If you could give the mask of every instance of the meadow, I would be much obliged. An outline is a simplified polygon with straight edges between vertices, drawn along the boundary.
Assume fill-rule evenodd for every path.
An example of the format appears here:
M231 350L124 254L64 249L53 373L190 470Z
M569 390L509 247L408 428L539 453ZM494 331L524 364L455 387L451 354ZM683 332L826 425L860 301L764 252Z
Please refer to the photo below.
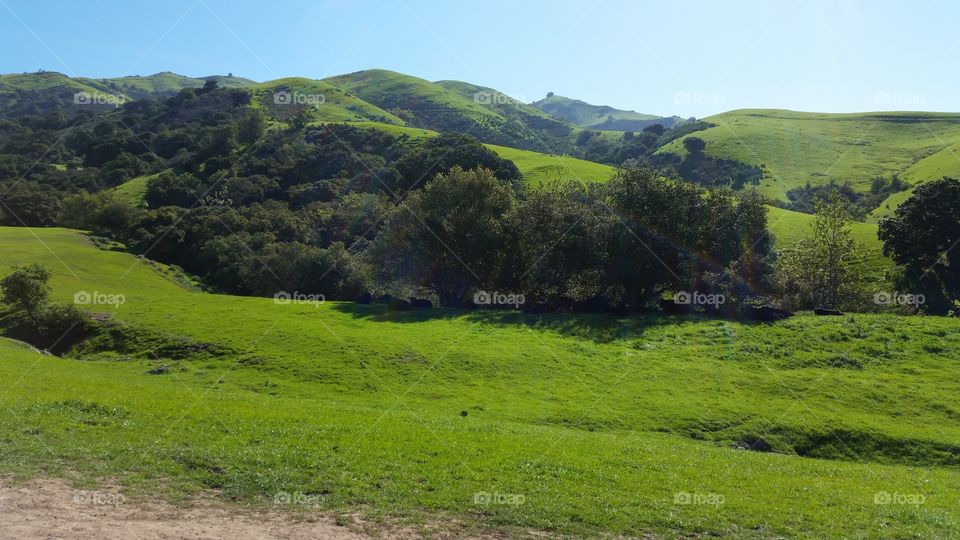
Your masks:
M899 112L844 114L811 113L764 109L743 109L704 118L716 126L689 135L707 141L706 152L715 157L731 158L765 168L765 177L760 186L761 191L772 198L784 200L789 189L810 184L817 185L835 181L839 183L849 182L859 191L868 191L872 180L877 177L889 178L895 173L912 184L960 174L960 159L956 158L955 146L960 140L960 115L947 113L915 113ZM681 138L663 147L660 151L686 155ZM902 193L890 197L902 199Z
M817 317L805 314L771 325L696 317L576 315L450 310L393 312L382 306L334 302L277 304L273 299L206 294L184 287L176 269L96 246L83 233L65 229L4 228L0 230L0 274L17 264L41 262L53 271L54 300L69 303L77 292L124 295L122 305L84 305L104 323L103 330L62 358L42 355L10 340L0 341L0 407L0 468L22 479L39 474L64 476L85 487L115 477L133 497L159 493L179 499L209 491L242 505L270 505L278 493L299 493L314 506L287 505L293 514L332 513L472 534L493 531L522 536L541 531L572 534L764 537L952 537L960 532L960 446L959 324L956 320L882 314Z

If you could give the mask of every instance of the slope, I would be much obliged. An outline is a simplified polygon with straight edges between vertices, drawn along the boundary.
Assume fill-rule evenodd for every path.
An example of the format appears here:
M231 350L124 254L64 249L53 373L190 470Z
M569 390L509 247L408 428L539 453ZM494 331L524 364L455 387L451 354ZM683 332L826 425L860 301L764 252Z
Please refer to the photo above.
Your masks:
M324 80L402 118L408 125L444 132L457 132L472 135L483 142L540 151L562 152L572 148L572 126L548 117L495 90L457 81L444 81L437 83L390 71L374 69L333 77Z
M658 123L668 128L681 121L679 117L663 117L631 111L618 109L608 106L593 105L583 101L555 95L549 95L543 99L533 103L533 106L547 113L553 117L567 121L582 127L601 130L630 131L639 131L650 125Z
M227 499L263 503L283 493L304 494L320 510L420 522L432 515L470 535L491 528L587 535L949 537L958 533L957 412L960 408L960 334L957 320L869 315L834 318L799 317L773 326L662 317L534 316L494 311L389 312L382 307L339 303L279 305L270 299L192 293L180 288L159 268L127 254L98 250L74 230L0 228L0 274L15 263L42 262L54 271L54 299L67 302L79 291L126 295L121 306L84 306L117 324L71 353L84 361L41 356L0 339L0 376L13 384L1 397L0 471L72 475L89 484L108 477L143 492L215 489ZM877 505L884 493L923 495L924 505ZM752 445L783 453L773 454L736 449ZM301 515L316 509L289 506Z
M367 121L402 126L405 122L395 115L361 99L352 93L335 86L325 81L292 77L268 81L251 87L254 103L265 110L270 116L278 120L287 121L299 114L306 114L310 122L360 122Z
M884 113L834 114L810 113L776 110L745 109L727 112L704 119L716 126L687 136L698 137L706 141L706 153L716 157L730 158L765 168L765 177L759 188L768 196L785 201L787 190L807 184L818 185L834 181L842 183L849 181L858 191L867 191L873 178L897 175L909 176L914 183L935 171L920 168L908 173L915 163L940 152L947 146L960 142L960 114L894 112ZM659 150L684 155L683 137Z

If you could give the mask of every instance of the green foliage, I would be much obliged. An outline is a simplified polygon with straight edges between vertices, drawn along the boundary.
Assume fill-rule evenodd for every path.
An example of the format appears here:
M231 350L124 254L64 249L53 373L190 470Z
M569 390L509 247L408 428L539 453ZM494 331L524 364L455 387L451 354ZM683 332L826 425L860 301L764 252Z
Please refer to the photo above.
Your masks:
M36 317L46 306L51 289L49 282L51 275L49 271L42 265L34 263L28 266L18 267L0 281L0 291L2 291L2 302L11 306L15 310L23 311L31 317Z
M420 190L413 192L389 219L374 251L379 267L388 281L411 285L436 294L443 306L456 306L463 302L470 291L484 287L491 282L495 272L503 218L514 204L515 193L510 184L500 180L488 169L480 168L468 171L456 166L445 174L438 174Z
M817 202L816 214L809 233L790 248L781 253L778 264L777 280L784 304L792 309L832 308L854 309L866 304L865 279L857 259L864 248L853 237L849 224L850 216L840 196L835 194Z
M960 181L948 177L938 181L925 183L917 187L909 198L898 207L893 217L882 220L879 227L879 237L884 242L883 251L904 269L904 274L898 285L912 294L923 294L926 298L925 308L935 313L943 314L954 310L954 305L960 296L960 253L955 248L960 239L960 215L956 203L960 198Z

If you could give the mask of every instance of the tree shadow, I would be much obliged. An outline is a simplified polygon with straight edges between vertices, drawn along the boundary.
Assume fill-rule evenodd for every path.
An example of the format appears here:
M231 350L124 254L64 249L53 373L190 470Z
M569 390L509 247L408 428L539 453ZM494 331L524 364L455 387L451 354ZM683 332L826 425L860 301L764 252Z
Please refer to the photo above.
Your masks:
M335 304L334 309L355 318L377 323L420 323L429 321L458 319L481 324L506 328L510 327L551 331L563 335L603 343L608 343L628 339L635 339L651 328L701 321L722 320L704 315L670 315L662 313L647 313L628 316L619 316L611 314L588 314L557 312L541 314L531 314L516 310L436 308L403 311L391 310L385 305L375 304L359 304L346 302Z

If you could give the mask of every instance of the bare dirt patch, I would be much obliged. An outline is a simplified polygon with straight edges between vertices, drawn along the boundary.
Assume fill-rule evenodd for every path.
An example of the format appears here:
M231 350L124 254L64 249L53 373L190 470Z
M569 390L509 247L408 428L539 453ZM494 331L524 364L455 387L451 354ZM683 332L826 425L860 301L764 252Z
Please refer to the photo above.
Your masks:
M64 480L40 479L17 485L7 479L0 479L0 538L39 539L95 538L100 539L309 539L357 540L370 537L351 528L337 525L331 517L313 517L308 521L295 519L285 513L231 508L216 501L203 500L180 506L164 502L147 502L127 500L118 488L108 487L93 491L75 490Z

